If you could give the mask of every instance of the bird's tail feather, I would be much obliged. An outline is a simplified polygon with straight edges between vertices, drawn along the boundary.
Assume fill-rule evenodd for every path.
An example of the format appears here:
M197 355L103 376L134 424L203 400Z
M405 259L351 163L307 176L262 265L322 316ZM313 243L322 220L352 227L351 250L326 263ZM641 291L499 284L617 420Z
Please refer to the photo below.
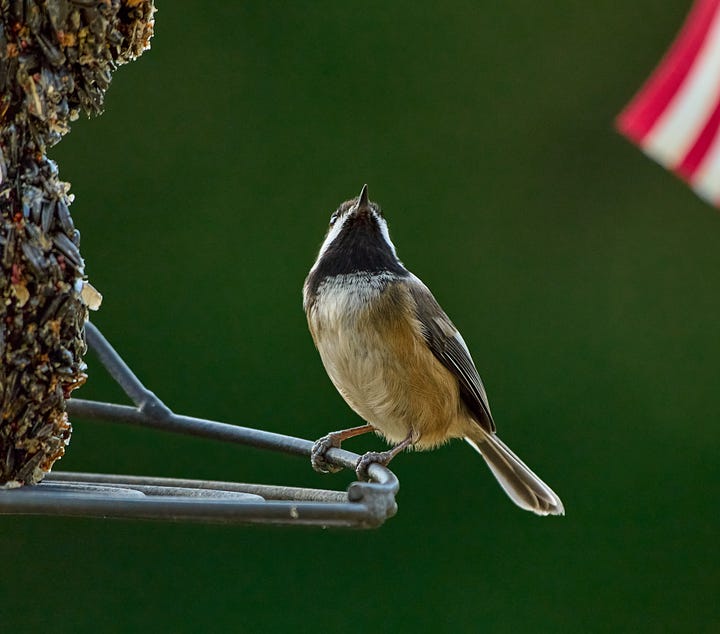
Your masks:
M470 437L464 437L466 441L480 453L491 470L494 476L511 499L520 507L540 515L564 515L564 507L560 499L547 484L546 484L505 445L496 434L486 432L478 427L477 433Z

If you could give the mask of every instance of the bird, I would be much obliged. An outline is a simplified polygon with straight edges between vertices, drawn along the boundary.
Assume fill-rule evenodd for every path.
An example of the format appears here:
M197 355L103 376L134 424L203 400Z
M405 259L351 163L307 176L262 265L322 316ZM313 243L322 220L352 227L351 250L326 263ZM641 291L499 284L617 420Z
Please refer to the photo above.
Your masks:
M463 337L425 284L400 262L381 207L368 199L368 186L364 185L358 197L343 202L331 216L329 226L317 257L303 285L303 304L312 338L331 381L349 406L365 421L364 425L330 433L314 443L311 454L312 468L323 473L340 470L325 458L326 451L359 434L375 432L393 446L386 452L368 452L358 459L355 471L360 479L368 479L367 468L373 463L387 464L404 449L431 450L455 438L463 438L481 455L504 491L517 506L540 515L564 515L564 507L559 497L498 437L484 386Z

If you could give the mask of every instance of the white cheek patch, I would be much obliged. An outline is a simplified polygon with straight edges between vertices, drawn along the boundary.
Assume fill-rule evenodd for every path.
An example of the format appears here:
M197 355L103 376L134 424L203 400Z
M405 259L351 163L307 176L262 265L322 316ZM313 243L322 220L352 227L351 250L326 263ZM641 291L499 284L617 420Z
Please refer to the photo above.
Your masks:
M385 219L373 210L372 213L377 221L382 235L385 241L391 249L393 256L397 257L396 249L390 237L388 228Z
M350 216L351 215L347 212L336 220L335 224L331 227L325 239L320 248L320 250L316 260L314 268L332 243L339 235L344 225Z

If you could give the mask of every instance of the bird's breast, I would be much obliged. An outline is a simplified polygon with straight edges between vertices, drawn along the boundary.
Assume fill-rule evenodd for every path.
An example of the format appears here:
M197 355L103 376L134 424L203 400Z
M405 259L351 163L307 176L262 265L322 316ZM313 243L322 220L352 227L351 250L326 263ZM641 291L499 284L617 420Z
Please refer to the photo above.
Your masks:
M335 386L351 407L364 419L373 425L391 442L401 442L412 430L419 448L434 446L454 435L453 430L463 413L457 381L434 356L425 343L419 324L414 315L414 302L403 281L360 278L355 274L328 279L320 286L317 298L308 313L310 329L327 372Z

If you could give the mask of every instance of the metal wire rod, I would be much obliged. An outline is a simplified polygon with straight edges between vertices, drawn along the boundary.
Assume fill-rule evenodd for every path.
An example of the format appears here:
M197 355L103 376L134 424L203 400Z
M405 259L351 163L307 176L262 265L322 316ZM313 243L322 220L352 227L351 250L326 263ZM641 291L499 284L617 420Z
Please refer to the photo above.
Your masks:
M125 486L140 490L144 487L170 487L187 489L194 488L201 490L220 490L258 495L265 499L307 501L315 501L344 502L347 498L346 492L312 488L215 481L159 477L127 476L121 476L110 474L92 474L76 472L56 472L48 475L46 481L61 483L69 482L80 483L97 483L110 486Z
M394 474L384 466L372 464L368 470L373 482L353 482L345 492L295 487L122 475L58 472L51 474L39 485L0 492L0 514L31 514L256 524L308 525L365 528L378 526L397 512L395 497L400 484ZM131 400L136 407L71 398L67 404L69 414L74 417L136 425L309 457L313 443L307 440L252 428L175 414L154 393L147 389L95 326L88 322L85 327L88 343L102 364ZM360 456L345 450L333 448L327 452L327 461L352 470Z
M145 412L153 418L161 418L172 413L154 393L147 389L95 325L88 321L85 326L85 332L89 347L93 350L104 367L125 393L141 412Z

